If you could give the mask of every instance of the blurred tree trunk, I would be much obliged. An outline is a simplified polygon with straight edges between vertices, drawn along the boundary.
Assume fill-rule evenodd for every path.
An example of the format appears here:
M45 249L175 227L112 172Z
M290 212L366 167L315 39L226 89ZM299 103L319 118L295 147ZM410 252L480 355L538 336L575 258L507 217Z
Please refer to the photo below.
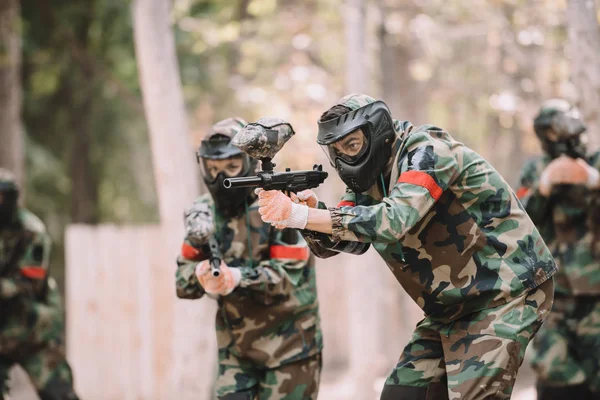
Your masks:
M0 166L9 169L15 173L22 187L24 187L24 149L23 130L21 120L21 81L20 77L21 57L20 5L19 0L1 0L0 5Z
M71 152L70 172L72 180L71 207L71 223L97 224L99 220L98 187L97 177L93 167L91 150L93 133L92 116L95 99L94 87L96 79L95 71L88 62L84 61L81 55L89 52L89 40L90 28L94 19L95 1L86 1L78 16L77 21L72 22L73 33L69 33L70 47L70 56L73 62L73 69L63 77L67 102L71 111L68 116L68 124L73 137Z
M372 247L365 255L347 257L345 263L347 267L345 271L348 301L349 367L349 376L354 386L354 398L365 399L374 397L374 383L381 373L384 365L384 357L381 352L379 330L385 311L382 306L384 293L382 293L387 272L384 263ZM346 0L343 11L346 51L346 94L355 93L370 94L369 73L364 59L367 53L367 35L366 0Z
M199 187L193 153L188 135L188 127L175 49L175 40L170 24L170 0L133 0L134 35L135 48L146 117L148 123L160 217L165 243L164 267L171 279L166 281L164 289L173 291L174 256L178 253L183 233L182 213L185 207L190 205L199 193ZM158 398L186 399L209 399L216 363L216 352L214 326L214 305L208 301L191 302L187 300L179 300L171 312L172 319L174 334L170 337L156 340L170 340L165 343L165 358L172 354L173 359L166 363L171 366L168 393ZM154 368L165 370L165 359L154 360ZM158 388L158 392L165 393L166 388Z
M593 148L597 148L600 140L600 31L597 18L598 14L594 0L568 0L567 19L571 61L571 78L579 92L579 105L581 109L590 134L590 140Z
M379 32L381 55L381 78L382 98L389 106L393 116L397 119L409 121L416 125L425 124L427 108L426 85L414 79L410 70L411 61L416 59L422 54L419 45L419 40L410 30L407 23L402 27L400 32L390 34L386 27L386 18L393 12L402 12L405 21L409 21L421 11L411 2L402 2L400 6L386 6L384 1L381 7L382 21Z

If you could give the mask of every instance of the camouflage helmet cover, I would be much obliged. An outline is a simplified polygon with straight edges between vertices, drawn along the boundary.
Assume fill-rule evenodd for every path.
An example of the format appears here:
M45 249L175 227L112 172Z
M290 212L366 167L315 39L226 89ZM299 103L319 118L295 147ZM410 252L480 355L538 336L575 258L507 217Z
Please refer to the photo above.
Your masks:
M235 134L245 126L247 122L241 118L237 117L232 117L220 121L213 125L208 133L202 142L197 154L197 160L199 164L201 158L216 159L225 159L242 153L241 151L230 143Z

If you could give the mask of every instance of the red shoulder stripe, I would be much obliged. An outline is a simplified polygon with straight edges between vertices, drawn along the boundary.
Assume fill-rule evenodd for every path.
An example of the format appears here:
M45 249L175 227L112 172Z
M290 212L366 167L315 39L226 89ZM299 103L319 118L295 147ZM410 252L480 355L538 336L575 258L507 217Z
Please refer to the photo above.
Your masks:
M202 255L202 251L184 242L181 249L181 254L185 259L192 260L197 260L201 259Z
M44 279L46 276L46 271L43 267L39 266L26 266L21 268L21 274L28 278L33 279Z
M522 186L517 190L516 195L518 199L521 199L525 197L529 190L527 187Z
M270 257L277 259L290 259L294 260L305 261L309 259L310 253L307 247L276 245L270 246Z
M436 202L441 196L443 191L431 176L424 172L420 171L408 171L401 174L398 180L398 183L407 183L423 187L428 190L430 194Z

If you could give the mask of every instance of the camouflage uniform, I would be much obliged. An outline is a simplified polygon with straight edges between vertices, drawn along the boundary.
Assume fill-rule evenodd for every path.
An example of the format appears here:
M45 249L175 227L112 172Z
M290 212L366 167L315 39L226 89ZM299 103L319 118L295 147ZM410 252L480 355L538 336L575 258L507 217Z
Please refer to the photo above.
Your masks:
M495 169L481 157L439 128L429 125L414 127L409 123L395 121L396 137L391 157L381 177L385 185L377 184L365 193L347 192L337 207L330 209L334 240L371 243L407 292L427 315L417 326L413 336L386 382L381 399L405 398L509 399L527 344L536 333L551 307L553 295L552 277L558 268L539 233L509 186ZM375 100L356 95L339 102L354 110ZM310 240L311 248L324 255L318 244Z
M217 297L218 309L216 316L217 339L219 350L219 375L217 381L217 395L223 399L316 399L320 377L322 340L317 299L315 271L308 247L296 230L279 231L262 222L255 203L249 206L245 214L240 217L226 220L217 212L210 195L203 195L196 201L209 204L213 209L216 233L226 265L241 269L242 279L240 285L230 295ZM207 258L206 250L195 247L186 238L179 257L176 278L177 295L181 298L194 299L200 298L205 294L194 273L198 261Z
M538 227L556 260L560 268L556 276L556 296L554 306L546 323L534 342L535 354L533 365L541 384L553 387L574 387L584 384L593 392L600 392L600 317L600 246L598 232L600 228L600 193L588 189L582 185L561 185L555 188L549 197L542 196L537 189L541 173L553 159L546 155L527 162L523 170L518 194L532 219ZM585 160L593 167L600 168L600 153L596 153Z
M42 400L73 400L77 398L73 390L72 372L65 358L64 343L64 327L63 310L60 296L56 283L48 274L50 240L43 224L36 216L24 209L19 209L10 225L0 228L0 316L0 388L3 383L11 366L18 364L27 372L33 384ZM0 181L7 178L0 169Z

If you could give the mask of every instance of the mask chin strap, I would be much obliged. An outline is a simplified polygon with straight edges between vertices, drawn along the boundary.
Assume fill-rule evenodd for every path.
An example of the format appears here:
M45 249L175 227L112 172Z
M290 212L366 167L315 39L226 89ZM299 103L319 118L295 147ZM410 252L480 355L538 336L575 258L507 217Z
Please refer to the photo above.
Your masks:
M383 174L382 172L380 175L380 178L384 197L388 197L387 190ZM400 258L402 262L406 262L401 242L398 242L398 250L400 254Z
M380 175L380 176L383 192L384 197L387 197L387 190L384 179L383 174L382 172Z

